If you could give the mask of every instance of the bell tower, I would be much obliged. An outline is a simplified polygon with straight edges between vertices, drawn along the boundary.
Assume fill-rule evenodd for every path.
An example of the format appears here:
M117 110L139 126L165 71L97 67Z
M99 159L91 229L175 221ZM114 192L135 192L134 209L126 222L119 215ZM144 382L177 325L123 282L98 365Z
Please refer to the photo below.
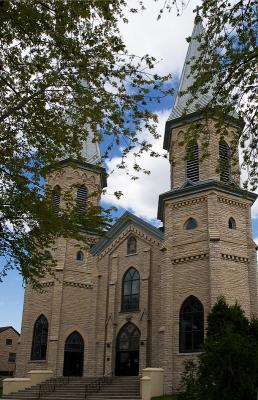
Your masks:
M235 141L236 131L243 128L243 121L236 115L230 115L225 123L226 134L221 141L215 129L216 118L211 115L207 122L205 115L205 109L212 97L211 89L208 93L199 95L198 100L191 100L189 94L177 95L175 103L165 127L164 148L168 151L171 169L171 190L160 195L159 202L158 218L163 221L165 229L165 240L163 250L163 260L161 272L162 346L161 362L165 371L166 391L169 393L178 387L185 362L195 356L201 349L204 337L207 318L211 308L219 296L223 295L229 303L239 302L248 317L257 314L256 246L252 239L251 220L250 209L257 196L241 188L237 149ZM179 92L184 92L195 81L191 71L191 63L199 57L200 38L204 30L200 16L196 16L195 22L180 81ZM201 129L195 140L187 141L188 129L196 121ZM202 160L203 141L207 141L208 157Z

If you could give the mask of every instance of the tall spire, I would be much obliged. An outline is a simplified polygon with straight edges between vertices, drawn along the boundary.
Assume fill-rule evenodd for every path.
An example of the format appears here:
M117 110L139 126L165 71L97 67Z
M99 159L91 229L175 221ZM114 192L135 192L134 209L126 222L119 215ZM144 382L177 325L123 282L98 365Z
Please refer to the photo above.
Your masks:
M87 163L92 164L100 164L101 162L101 155L98 142L97 143L94 139L94 135L90 129L87 138L83 143L81 154Z
M170 121L181 117L185 112L185 108L187 104L187 106L187 114L190 114L207 105L212 98L212 90L205 94L199 94L198 101L194 101L188 105L187 103L191 99L191 95L188 93L182 96L179 95L180 92L185 92L194 82L194 77L191 72L191 68L195 61L199 59L201 54L200 48L201 44L201 39L205 31L202 22L201 18L199 14L199 7L195 18L195 22L189 45L184 64L181 76L180 83L174 106L168 119Z

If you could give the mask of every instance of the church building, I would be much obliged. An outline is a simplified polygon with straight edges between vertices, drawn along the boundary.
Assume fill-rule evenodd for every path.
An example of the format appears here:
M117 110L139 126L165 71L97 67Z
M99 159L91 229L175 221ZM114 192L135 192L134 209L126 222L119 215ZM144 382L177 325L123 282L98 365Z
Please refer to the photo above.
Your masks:
M229 116L225 124L227 134L222 141L215 132L215 120L211 117L207 123L204 114L193 101L184 112L189 99L188 95L178 96L165 127L164 148L168 151L171 170L171 187L159 196L158 217L164 227L160 229L127 212L113 225L106 237L98 239L88 234L92 247L88 252L73 239L58 238L52 252L57 261L55 277L45 277L42 282L44 291L40 292L33 290L28 284L25 294L21 336L17 358L16 377L24 377L28 371L38 369L54 370L55 376L139 375L145 367L160 367L164 369L165 392L170 393L178 388L185 361L193 358L201 351L209 312L219 296L223 295L230 304L238 301L248 317L257 314L257 291L256 246L252 239L251 216L251 207L257 196L240 188L239 166L232 162L232 154L237 151L234 141L236 130L243 129L243 123L237 115ZM74 197L83 207L87 207L87 197L96 192L101 193L101 189L107 185L104 169L95 166L100 162L98 143L86 143L84 149L85 163L70 159L60 161L60 168L50 172L47 178L47 185L53 189L56 208L62 205L62 192L70 187L74 187ZM200 44L196 38L203 32L203 24L197 15L182 73L179 91L184 91L192 82L190 60L198 58ZM209 129L208 158L202 159L202 132L194 143L184 144L189 125L196 121L207 124ZM204 108L210 101L211 93L199 95L198 103ZM188 159L186 155L189 150L186 146L191 146L192 157ZM217 165L223 162L224 167L220 172ZM98 195L94 201L98 204Z

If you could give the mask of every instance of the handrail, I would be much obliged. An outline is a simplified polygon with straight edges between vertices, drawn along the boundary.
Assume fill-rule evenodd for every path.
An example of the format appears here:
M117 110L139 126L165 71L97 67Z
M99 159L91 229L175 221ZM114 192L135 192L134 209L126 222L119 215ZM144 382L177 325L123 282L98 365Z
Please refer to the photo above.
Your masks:
M87 384L85 384L85 394L84 399L86 400L89 392L94 393L100 391L101 385L104 384L109 384L111 383L113 378L113 373L110 377L109 374L100 377L93 381Z
M69 376L62 376L50 380L39 385L38 399L39 399L43 396L53 392L56 390L57 385L64 384L69 384Z

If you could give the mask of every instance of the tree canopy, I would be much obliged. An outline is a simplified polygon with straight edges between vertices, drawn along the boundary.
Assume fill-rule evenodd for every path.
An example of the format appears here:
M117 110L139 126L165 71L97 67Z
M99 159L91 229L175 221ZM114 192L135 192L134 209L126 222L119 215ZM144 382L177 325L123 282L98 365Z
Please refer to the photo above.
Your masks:
M258 380L258 319L249 320L245 315L241 307L237 304L231 306L227 304L224 298L220 298L212 309L208 319L207 335L205 341L202 352L197 363L191 362L187 364L183 377L182 384L183 393L179 396L180 400L243 400L247 399L252 400L256 400L257 396Z
M38 277L50 269L55 262L45 250L59 236L71 237L81 240L85 240L78 230L78 222L72 205L57 215L51 206L50 196L44 191L44 181L48 167L56 160L68 155L83 161L81 154L81 143L86 140L89 132L93 132L94 140L107 144L103 156L108 156L113 146L123 143L123 160L119 168L126 168L125 156L136 146L140 149L135 156L135 172L141 168L137 160L143 151L149 151L151 156L157 156L146 139L139 144L139 132L145 128L155 137L159 137L156 129L157 117L149 105L172 93L167 84L170 76L161 77L153 72L156 60L149 55L141 56L130 54L127 50L118 28L118 21L127 21L123 10L131 3L127 0L30 0L24 1L0 0L0 98L1 102L0 123L0 165L1 193L0 206L1 226L0 253L2 268L0 279L10 267L17 266L26 280L36 283ZM197 79L189 90L195 98L212 83L215 95L208 110L215 110L221 123L237 108L246 125L239 137L244 156L244 165L248 168L249 182L254 189L257 185L257 97L256 62L257 10L255 1L203 0L199 12L206 26L206 32L202 46L202 62L197 61L191 68ZM97 207L87 208L82 224L97 235L110 224L109 216ZM185 6L185 1L155 0L161 3L160 17L166 9L177 8L179 15ZM148 1L140 0L130 12L138 12L148 6Z
M140 57L129 54L119 33L117 22L123 17L124 0L103 1L99 0L29 0L25 1L1 0L0 5L0 71L0 99L1 103L0 122L0 160L1 196L0 202L1 230L0 256L4 262L0 277L11 267L15 265L20 269L25 279L36 284L37 278L52 268L54 261L45 249L59 236L87 240L78 230L78 220L75 216L73 207L69 207L57 215L51 206L51 201L44 189L44 180L47 170L56 160L68 156L84 161L81 155L82 142L86 140L90 130L97 142L107 141L106 156L114 144L124 140L124 154L138 142L137 133L144 127L157 138L156 126L157 116L149 110L147 102L155 102L172 92L163 86L168 78L151 74L156 60L148 55ZM95 234L101 234L102 228L108 226L109 220L99 207L88 208L80 224ZM149 151L151 146L144 141L140 145L140 152Z

